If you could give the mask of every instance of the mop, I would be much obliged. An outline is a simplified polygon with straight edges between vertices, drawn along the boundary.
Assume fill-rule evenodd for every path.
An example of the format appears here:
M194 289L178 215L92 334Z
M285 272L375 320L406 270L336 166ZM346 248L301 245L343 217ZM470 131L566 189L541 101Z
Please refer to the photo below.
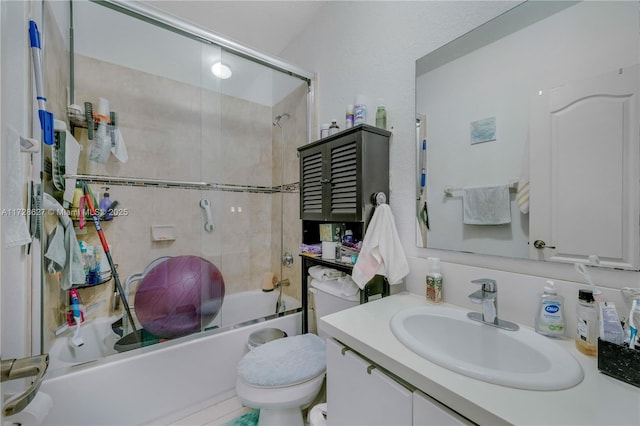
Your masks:
M85 182L80 182L83 190L84 196L94 223L97 232L106 257L108 261L115 284L119 294L132 329L134 333L137 332L134 321L127 299L126 295L122 286L113 261L106 238L102 229L98 213L95 208L91 194Z

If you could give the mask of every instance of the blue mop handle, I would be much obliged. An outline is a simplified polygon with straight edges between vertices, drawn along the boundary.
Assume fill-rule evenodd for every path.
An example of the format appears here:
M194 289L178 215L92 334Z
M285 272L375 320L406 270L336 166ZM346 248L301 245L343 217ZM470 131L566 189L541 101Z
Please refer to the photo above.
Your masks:
M38 103L38 113L41 126L43 133L43 142L48 145L53 145L54 141L53 130L53 114L46 110L46 98L44 94L43 73L41 53L41 45L40 34L35 21L29 20L29 33L30 43L34 68L34 73L36 89L36 99Z
M34 63L34 69L36 89L36 98L39 105L39 109L45 110L46 97L44 97L44 89L42 67L41 50L40 33L34 20L29 20L29 32L33 63Z

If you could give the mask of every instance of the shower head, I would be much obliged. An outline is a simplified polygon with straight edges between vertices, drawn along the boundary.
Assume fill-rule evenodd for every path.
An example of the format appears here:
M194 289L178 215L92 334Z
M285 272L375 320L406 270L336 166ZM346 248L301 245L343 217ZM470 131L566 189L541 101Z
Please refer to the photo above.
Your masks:
M273 126L276 126L281 127L280 122L281 119L286 118L288 119L292 117L291 116L289 113L284 113L275 117L273 122Z

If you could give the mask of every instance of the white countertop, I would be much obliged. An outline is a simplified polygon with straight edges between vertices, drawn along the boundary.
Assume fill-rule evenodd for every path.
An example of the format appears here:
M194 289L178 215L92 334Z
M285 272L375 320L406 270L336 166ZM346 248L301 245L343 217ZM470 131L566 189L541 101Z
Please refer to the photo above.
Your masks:
M429 304L424 297L405 292L322 317L318 323L321 330L449 407L479 424L558 425L640 425L640 389L600 373L597 368L597 358L584 355L575 349L574 341L569 339L557 341L578 360L586 375L581 383L569 389L557 391L529 391L491 384L456 373L428 361L410 350L397 340L390 330L389 321L395 313L404 309Z

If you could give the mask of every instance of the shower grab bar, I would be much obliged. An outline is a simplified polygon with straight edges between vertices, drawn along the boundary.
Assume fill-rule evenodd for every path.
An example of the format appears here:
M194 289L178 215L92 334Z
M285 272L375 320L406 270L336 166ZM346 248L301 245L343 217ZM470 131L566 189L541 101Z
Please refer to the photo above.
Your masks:
M202 182L154 179L148 178L120 177L97 175L71 174L65 174L62 178L69 179L83 180L87 183L95 184L112 185L171 188L205 190L231 192L245 192L270 194L277 193L292 193L299 192L299 182L290 183L271 187Z
M210 204L211 204L209 200L204 198L200 200L200 206L204 211L206 219L205 221L204 228L207 232L212 232L214 228L214 222L213 224L211 209Z

